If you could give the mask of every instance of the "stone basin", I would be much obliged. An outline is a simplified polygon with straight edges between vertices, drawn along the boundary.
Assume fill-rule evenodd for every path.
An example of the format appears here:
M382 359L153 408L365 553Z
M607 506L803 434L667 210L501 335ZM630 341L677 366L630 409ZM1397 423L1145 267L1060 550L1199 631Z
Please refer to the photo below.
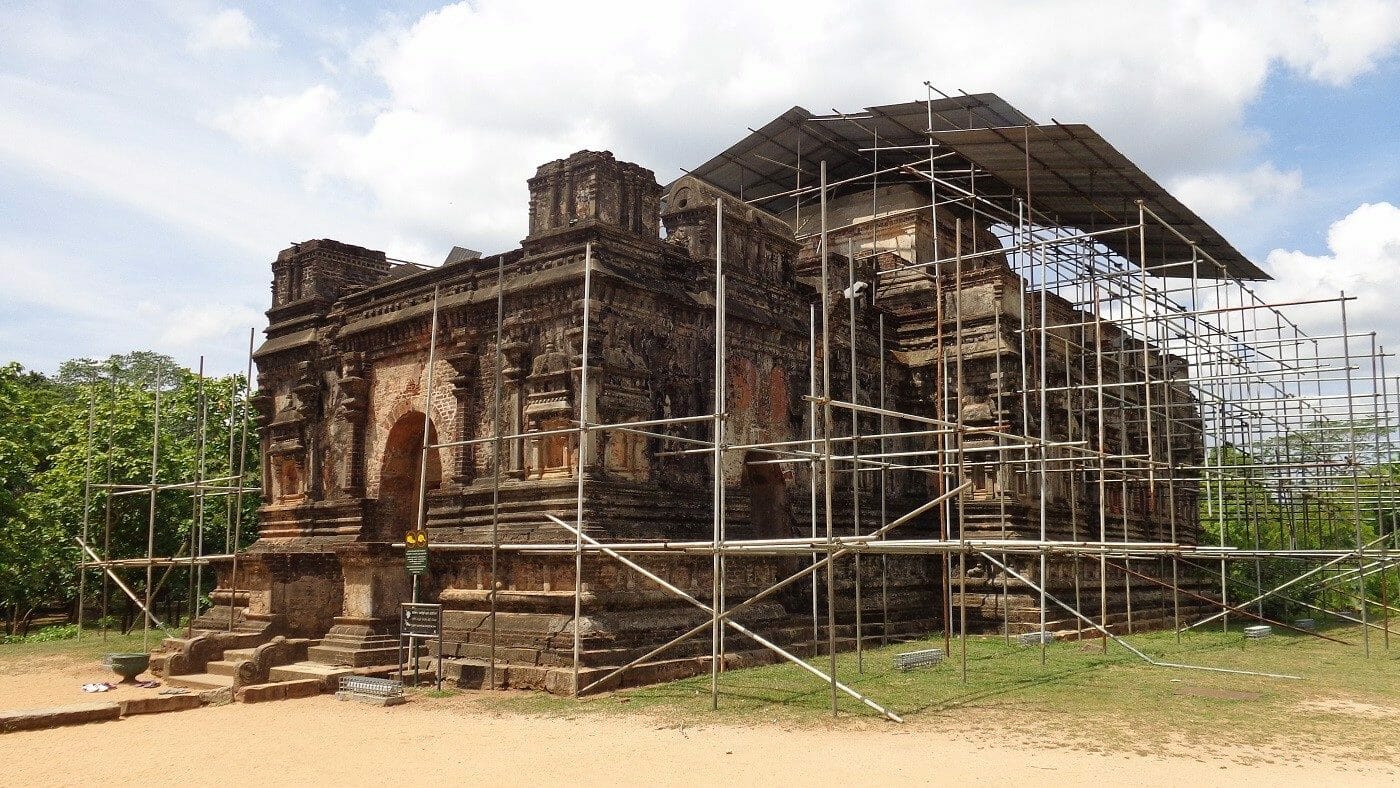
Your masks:
M124 683L134 682L136 677L149 667L150 655L146 653L114 653L108 655L106 661L113 671L122 677Z

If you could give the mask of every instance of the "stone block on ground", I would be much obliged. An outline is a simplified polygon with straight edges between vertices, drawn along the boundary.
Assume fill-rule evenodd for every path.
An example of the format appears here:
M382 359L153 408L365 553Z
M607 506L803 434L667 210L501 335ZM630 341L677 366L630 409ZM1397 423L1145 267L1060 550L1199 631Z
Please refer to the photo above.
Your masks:
M10 732L41 729L118 719L122 713L119 703L109 702L98 702L62 706L42 709L13 710L0 712L0 732Z
M404 695L384 696L370 695L356 692L339 691L334 694L338 700L351 700L371 705L384 707L397 705L408 702Z
M299 680L250 685L238 688L235 692L236 701L242 703L251 703L307 697L322 694L323 682L319 679L303 679Z
M193 709L205 705L199 694L179 694L173 695L128 699L120 701L121 716L129 716L137 714L146 714Z

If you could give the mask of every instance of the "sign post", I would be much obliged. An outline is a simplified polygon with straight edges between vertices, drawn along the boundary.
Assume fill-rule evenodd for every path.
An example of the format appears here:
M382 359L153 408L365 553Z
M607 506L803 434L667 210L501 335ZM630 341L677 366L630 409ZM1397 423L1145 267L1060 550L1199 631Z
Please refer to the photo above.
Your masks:
M406 645L413 657L413 685L417 685L419 681L419 670L418 651L420 641L437 640L436 687L441 692L443 675L442 619L442 605L426 603L403 603L401 606L399 676L401 682L407 666L404 649Z
M407 665L404 649L406 644L413 659L413 682L416 687L419 680L419 641L437 640L437 652L436 688L441 691L442 684L442 605L436 604L418 603L418 592L419 576L428 572L428 538L425 529L417 528L405 533L405 566L413 581L413 601L401 605L399 676L401 682Z

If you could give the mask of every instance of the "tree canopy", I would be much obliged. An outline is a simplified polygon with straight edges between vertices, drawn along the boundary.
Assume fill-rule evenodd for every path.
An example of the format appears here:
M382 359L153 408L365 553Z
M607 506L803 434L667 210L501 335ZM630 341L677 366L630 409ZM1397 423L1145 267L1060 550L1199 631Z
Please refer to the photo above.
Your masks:
M246 384L242 375L204 378L157 353L135 352L103 360L77 359L64 363L52 378L11 364L0 368L0 601L10 630L22 627L34 610L71 602L76 594L79 550L73 538L82 536L86 501L88 543L99 553L114 558L145 558L152 497L149 490L108 490L101 485L172 484L204 479L229 487L239 465L236 455L245 424L249 434L244 458L245 478L255 485L258 474L256 434L242 407ZM189 555L201 512L194 495L189 490L164 490L155 494L154 556ZM209 492L203 499L204 554L225 551L234 498ZM160 583L165 570L157 571L158 600L183 602L188 590L183 578ZM125 571L123 580L139 594L145 593L145 572ZM244 495L244 524L255 522L258 495ZM131 616L129 607L115 596L116 606ZM257 529L245 528L246 542ZM159 431L155 426L159 399Z

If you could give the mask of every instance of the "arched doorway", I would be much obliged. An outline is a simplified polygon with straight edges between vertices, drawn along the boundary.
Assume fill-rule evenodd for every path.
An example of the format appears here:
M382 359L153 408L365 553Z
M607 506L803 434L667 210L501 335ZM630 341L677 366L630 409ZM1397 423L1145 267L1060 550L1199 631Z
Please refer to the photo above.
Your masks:
M743 487L749 492L752 522L755 538L786 538L795 536L794 522L788 504L786 484L779 464L772 463L754 464L755 461L771 460L772 456L748 451L744 457L745 464L741 479Z
M404 533L416 526L418 511L418 499L423 445L424 415L420 412L410 411L399 418L390 430L386 440L381 469L376 537L383 541L394 541L402 538ZM430 450L426 469L428 490L434 490L441 485L441 462L438 450ZM437 443L435 428L428 423L428 443Z

